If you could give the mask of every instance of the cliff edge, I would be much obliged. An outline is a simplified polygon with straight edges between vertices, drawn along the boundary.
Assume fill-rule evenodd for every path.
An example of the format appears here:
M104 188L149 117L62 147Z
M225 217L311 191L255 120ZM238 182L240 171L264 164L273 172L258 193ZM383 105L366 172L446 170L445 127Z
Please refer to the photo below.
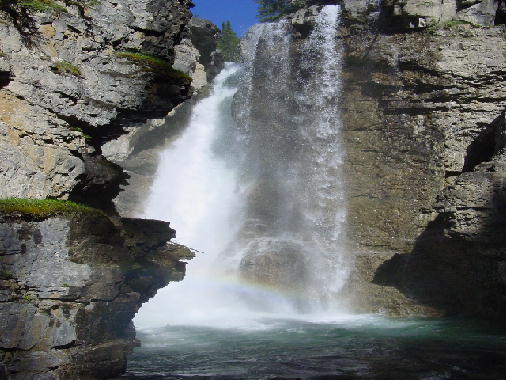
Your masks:
M0 378L19 379L105 379L121 375L126 367L126 357L136 343L132 319L139 307L169 282L182 280L186 261L194 255L189 249L170 242L176 233L167 222L120 218L113 201L130 176L113 158L122 155L122 141L148 133L175 108L195 94L221 67L220 54L211 48L220 30L205 20L191 22L191 0L91 1L34 1L0 0L0 275ZM190 33L198 34L208 42L196 47Z

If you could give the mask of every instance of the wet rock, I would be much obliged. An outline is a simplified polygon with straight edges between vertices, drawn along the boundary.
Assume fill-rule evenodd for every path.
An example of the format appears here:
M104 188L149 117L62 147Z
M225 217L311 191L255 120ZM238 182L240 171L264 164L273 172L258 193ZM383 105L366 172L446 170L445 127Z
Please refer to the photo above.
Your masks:
M312 266L302 244L296 242L264 238L252 240L248 245L240 262L240 275L242 280L279 292L284 294L294 307L304 310L305 304L305 300L308 296L306 286L307 282L311 277ZM271 310L274 305L270 304L273 300L251 294L248 301L253 307L261 309Z
M7 380L8 378L8 373L6 368L4 364L0 362L0 380Z
M300 289L297 284L304 285L304 280L308 275L308 263L303 252L303 246L294 242L276 240L258 239L249 245L241 261L241 275L246 279L282 289Z
M457 23L423 32L384 34L363 24L357 29L357 18L343 21L346 49L343 71L343 136L346 146L345 171L348 206L348 232L357 260L345 292L354 294L352 303L360 310L370 310L404 314L428 314L437 313L478 315L488 318L502 318L505 302L503 295L504 285L500 275L504 240L500 231L503 193L504 131L503 125L506 63L499 47L504 45L505 32L502 27L484 28ZM442 15L441 4L429 11Z
M70 217L55 217L40 221L19 220L3 215L0 224L0 236L3 243L0 252L0 265L2 273L9 273L8 279L0 281L0 286L7 296L0 304L0 354L13 379L44 378L102 379L121 375L125 368L126 356L135 345L135 333L131 321L139 307L170 281L179 281L183 278L185 265L179 260L193 258L193 253L185 247L168 242L174 233L166 222L119 219L113 221L104 216L83 215Z

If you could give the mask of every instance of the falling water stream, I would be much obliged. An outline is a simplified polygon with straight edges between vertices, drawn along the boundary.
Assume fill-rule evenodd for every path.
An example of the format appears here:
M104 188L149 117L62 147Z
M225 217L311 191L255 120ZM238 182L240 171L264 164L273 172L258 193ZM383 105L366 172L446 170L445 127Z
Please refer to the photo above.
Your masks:
M346 215L345 192L341 170L344 152L340 136L341 124L339 112L341 56L337 32L340 13L339 5L323 7L308 38L298 44L295 54L290 22L284 21L253 26L243 44L244 63L227 65L214 81L211 93L193 107L191 118L183 132L164 148L143 217L169 221L177 231L177 241L199 251L195 259L188 263L185 280L165 287L140 310L134 321L142 344L132 355L129 365L129 377L145 379L230 379L297 378L451 379L472 378L473 373L488 373L489 378L499 379L506 371L506 340L503 334L465 322L422 320L392 320L376 315L350 315L340 304L340 293L353 263L346 249Z

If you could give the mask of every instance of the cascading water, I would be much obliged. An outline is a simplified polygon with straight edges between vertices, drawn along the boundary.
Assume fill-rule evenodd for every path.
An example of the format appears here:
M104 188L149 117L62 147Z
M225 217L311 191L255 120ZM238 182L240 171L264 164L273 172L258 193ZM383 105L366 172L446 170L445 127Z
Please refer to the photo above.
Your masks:
M211 95L196 105L187 128L163 152L144 217L168 220L178 230L178 241L202 251L189 263L186 278L179 284L172 283L141 309L135 321L142 344L130 357L129 372L136 379L261 379L272 378L443 379L456 378L502 378L506 370L506 343L504 331L489 331L480 326L453 321L388 319L377 315L341 314L337 295L347 277L351 264L346 254L344 231L346 217L345 194L341 171L344 152L340 140L340 50L336 33L340 10L338 6L325 6L314 20L314 28L308 37L302 39L287 20L253 27L243 44L244 63L240 66L229 64L216 79Z
M346 277L347 266L344 247L343 227L345 218L344 193L341 177L342 148L339 142L340 121L338 112L340 55L337 45L337 28L340 6L326 6L316 18L314 30L306 41L294 51L291 24L287 21L258 25L252 28L243 45L244 62L241 68L230 63L216 79L212 94L194 107L190 123L182 134L166 148L161 157L157 175L143 217L170 221L179 233L177 241L201 251L189 265L186 277L180 284L171 284L140 310L135 322L138 327L152 327L167 324L193 324L229 326L269 314L285 316L300 312L318 312L331 308Z
M155 298L143 306L135 320L135 325L141 328L162 326L168 323L196 323L203 322L211 324L227 321L226 312L229 308L236 309L227 294L226 269L215 261L217 254L225 248L235 234L238 207L237 180L235 173L223 158L216 154L218 147L217 136L221 135L226 127L232 125L230 106L236 87L229 83L237 73L238 69L236 65L228 64L215 80L213 90L210 96L202 100L194 107L189 124L182 134L166 148L160 157L160 162L155 180L145 208L144 217L170 221L177 229L177 241L200 251L189 267L184 281L167 287L158 292ZM208 310L213 310L215 314L209 315Z
M328 309L336 305L336 294L346 280L348 265L344 247L345 204L341 172L343 150L339 140L340 123L338 107L340 88L340 55L337 38L337 25L340 13L340 6L325 6L315 20L315 26L309 38L302 44L292 41L291 24L286 21L260 26L252 30L245 43L246 75L236 99L235 106L239 121L239 136L237 140L241 145L241 182L247 186L245 198L247 203L243 231L245 238L239 241L239 249L232 250L241 254L241 271L243 278L269 285L285 291L288 300L297 311L313 312ZM274 307L264 297L249 301L268 310Z

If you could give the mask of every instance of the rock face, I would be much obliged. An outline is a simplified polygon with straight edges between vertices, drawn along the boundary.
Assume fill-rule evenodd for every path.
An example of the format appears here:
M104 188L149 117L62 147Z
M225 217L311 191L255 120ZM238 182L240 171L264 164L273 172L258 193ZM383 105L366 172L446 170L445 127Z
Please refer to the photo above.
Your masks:
M223 58L217 47L220 30L208 20L193 17L184 32L182 42L175 47L175 61L173 67L193 77L192 86L194 97L176 108L164 118L148 120L144 125L124 128L127 133L105 144L102 149L103 154L110 160L125 169L129 177L128 186L122 186L122 192L115 198L115 205L122 216L136 216L141 212L143 201L148 193L157 169L159 150L185 126L189 118L193 100L198 99L198 94L204 94L209 84L224 66Z
M52 217L44 220L32 220L4 215L0 219L0 341L0 358L10 372L10 379L105 379L120 375L126 369L126 356L135 345L135 330L131 321L141 304L151 297L170 281L178 281L183 278L185 265L179 260L192 258L193 254L188 248L167 242L175 234L168 223L147 220L127 219L112 220L103 215L83 215Z
M342 122L338 137L342 140L343 164L340 178L344 178L348 250L354 258L348 279L341 291L340 298L347 301L349 309L360 312L382 312L394 315L470 315L504 320L506 304L504 214L505 178L505 134L506 84L505 32L502 3L491 1L462 2L448 1L353 1L340 1L342 12L338 44L342 49L340 80L331 83L342 88L334 103L339 110L332 121L335 128ZM256 64L252 80L255 90L249 97L256 107L246 114L254 127L248 142L255 137L261 141L255 148L271 169L288 157L290 166L305 153L296 151L301 146L314 147L319 143L301 144L299 140L287 141L299 125L290 119L290 112L300 112L301 108L290 98L300 99L303 90L316 82L311 76L318 71L317 65L308 65L298 52L310 39L322 4L332 2L314 1L270 29L268 35L276 38L274 53L269 50L268 39L260 37L256 45ZM287 199L303 192L292 185L287 191L260 187L258 193L264 208L254 205L254 210L274 215ZM280 263L265 263L265 257L250 251L242 263L244 275L272 283L278 276L269 272ZM290 54L289 69L281 68L273 75L264 55L282 54L282 50ZM273 84L264 78L276 78L277 88L288 89L291 97L282 92L271 97ZM275 128L290 129L280 139L285 145L271 149L279 135ZM280 170L267 182L274 183L289 170ZM265 273L254 269L257 264L268 268ZM301 224L301 215L287 219ZM314 159L312 167L328 161ZM270 234L277 225L264 229ZM298 88L297 82L306 83ZM314 127L312 135L318 135Z
M414 29L422 28L442 22L453 20L460 20L483 26L490 26L494 25L497 15L499 2L496 0L434 0L425 1L419 0L384 0L382 4L385 16L392 26Z
M174 1L144 0L118 3L105 1L78 4L54 3L53 7L43 12L28 8L9 6L7 1L0 10L0 65L0 150L2 157L0 180L0 197L74 198L74 194L79 194L79 201L96 199L97 184L101 191L117 193L122 180L121 169L93 157L99 155L102 144L121 133L123 127L142 123L148 118L162 117L189 96L190 80L169 69L174 58L174 51L190 18L190 0ZM91 168L100 165L116 172L116 181L92 180Z
M347 290L354 295L352 305L359 310L387 311L395 314L428 313L477 315L489 318L504 318L506 283L504 279L505 245L503 229L504 225L504 111L506 107L506 62L504 51L506 33L503 25L492 26L495 20L500 22L498 2L472 2L473 6L452 5L451 11L445 10L446 2L439 2L433 7L427 2L407 1L399 9L396 2L385 1L381 9L372 8L365 12L356 12L356 3L349 9L346 1L342 30L346 51L343 69L343 113L346 160L349 239L355 244L356 262ZM429 18L431 26L415 33L405 33L406 23L399 23L399 17Z
M182 47L189 38L191 0L150 0L114 2L105 0L97 2L48 2L44 11L27 3L6 1L0 3L0 197L69 199L97 207L110 215L118 215L112 201L128 178L124 169L106 158L107 142L117 138L130 128L142 129L148 119L160 119L193 94L190 77L208 69L210 74L220 66L218 54L195 55L185 73L171 67L175 61L181 62ZM193 257L189 249L167 242L175 235L168 223L106 216L98 213L36 218L17 215L0 215L0 380L10 373L9 379L105 379L120 375L126 367L126 356L135 344L135 332L131 320L140 306L170 281L180 281L185 273L183 260ZM211 39L216 37L216 29L205 26L212 34ZM109 157L120 156L121 150L116 149ZM199 57L203 57L208 66L201 67Z

